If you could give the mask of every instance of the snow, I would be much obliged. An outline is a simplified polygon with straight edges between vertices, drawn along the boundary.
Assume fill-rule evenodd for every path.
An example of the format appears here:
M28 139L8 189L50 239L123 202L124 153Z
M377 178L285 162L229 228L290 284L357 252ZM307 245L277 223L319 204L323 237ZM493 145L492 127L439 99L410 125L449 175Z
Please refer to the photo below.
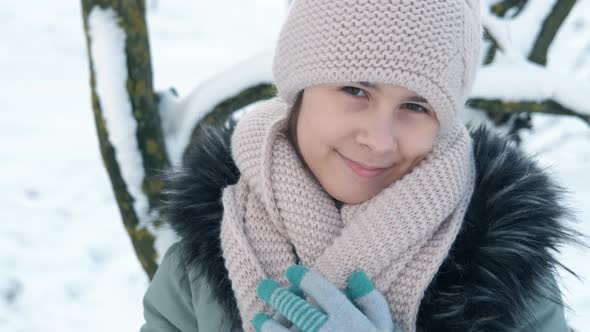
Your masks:
M141 301L148 284L147 278L133 252L131 244L122 223L107 174L101 159L91 105L87 52L82 25L80 2L54 1L50 12L42 0L26 0L15 2L0 2L0 38L2 45L0 56L0 104L2 108L0 159L2 192L0 196L0 328L0 332L75 331L137 331L143 322ZM194 105L182 112L190 122L225 95L230 95L245 82L265 79L263 70L253 68L249 74L238 72L232 80L229 69L256 58L264 68L264 57L277 34L285 14L285 2L274 0L221 0L215 1L147 0L148 18L155 83L159 91L175 87L181 97L170 101L168 111L192 94ZM535 130L524 135L524 149L538 155L539 161L548 166L571 192L571 205L579 209L580 229L590 235L590 151L590 130L586 124L575 118L539 115L534 117ZM548 66L551 73L565 73L582 80L590 78L589 44L590 18L590 1L578 1L556 40L558 47L551 47ZM566 301L575 312L565 314L571 325L582 331L590 325L590 297L588 255L573 248L563 248L562 255L565 263L586 279L582 282L565 275L560 284L566 292ZM496 77L498 86L511 83L512 75ZM131 129L110 119L109 130ZM229 84L227 91L220 88L222 82ZM206 88L216 95L203 94ZM115 58L111 58L110 67L115 65ZM218 88L204 85L207 81ZM175 123L180 128L187 124Z
M142 185L145 175L143 167L143 162L136 136L137 124L133 116L133 111L127 90L127 60L125 52L126 33L118 24L120 19L112 8L103 9L97 5L90 10L88 19L90 43L90 51L92 58L96 82L96 90L101 106L110 142L115 150L115 155L124 182L133 200L134 207L141 226L147 225L153 220L154 216L150 216L147 196L142 191Z
M173 230L168 224L164 224L160 226L156 227L152 224L147 224L147 227L151 234L153 234L155 238L154 243L154 248L157 254L156 260L157 264L160 264L166 252L169 247L180 239Z
M541 28L543 21L549 13L557 0L537 0L527 2L520 14L513 19L508 20L509 33L509 37L512 43L512 46L516 48L518 52L526 57L530 53Z
M549 51L548 64L544 67L528 61L527 57L538 33L541 22L554 4L556 0L539 0L534 3L529 1L519 16L511 20L499 18L490 13L489 7L481 6L482 21L499 44L503 52L497 52L493 63L480 68L470 97L511 100L516 101L542 101L550 99L578 113L590 115L590 105L587 100L587 94L590 90L589 71L590 43L586 42L590 36L590 28L588 12L590 12L590 0L577 3L564 23ZM569 35L559 38L569 31ZM585 49L579 46L585 44Z
M533 132L523 132L523 147L529 154L536 155L540 164L548 169L561 185L568 190L570 198L568 202L577 213L577 229L590 237L590 178L587 174L590 169L590 127L585 123L575 118L544 115L533 116L533 125L535 129ZM590 324L590 269L587 262L590 257L589 251L583 251L576 247L567 247L561 250L560 258L563 263L581 276L582 281L575 278L568 273L560 271L562 278L560 285L565 294L565 301L575 312L566 311L566 317L572 327L576 328L576 331L587 331Z
M500 44L504 50L511 53L520 55L522 57L526 58L532 49L544 19L548 15L556 0L537 0L527 2L521 12L515 17L511 19L503 18L499 18L490 12L490 6L481 6L480 9L482 16L482 22ZM488 3L494 3L498 1L488 1ZM506 17L510 17L510 13L507 13Z
M590 104L587 99L587 94L590 90L590 81L574 77L568 73L556 72L531 62L498 54L493 64L480 68L470 97L495 99L500 98L505 100L520 101L542 101L550 99L578 113L590 115Z
M568 73L570 76L579 78L590 81L590 18L588 14L590 11L590 1L577 1L562 26L559 30L554 41L551 45L549 50L550 54L554 54L558 53L559 57L554 56L548 58L547 65L552 71ZM576 38L568 38L568 36L574 36L575 34Z
M481 19L482 23L491 35L502 50L506 53L514 52L515 48L511 39L511 31L509 25L509 21L499 18L491 13L489 7L485 6L481 6L480 9L481 15ZM522 56L522 53L517 55Z
M2 108L0 151L1 184L0 207L2 219L0 223L0 332L83 331L137 331L143 322L141 301L149 282L137 259L123 224L100 153L91 104L87 51L79 1L54 1L49 12L44 1L26 0L17 2L0 2L0 38L2 45L0 55L0 104ZM161 91L175 86L180 96L185 96L205 80L265 50L273 41L285 12L284 4L275 0L220 0L215 2L169 0L146 1L156 88ZM125 127L110 120L109 130L116 130L113 126ZM160 233L157 241L168 242Z
M170 151L171 162L175 165L181 160L182 154L189 142L190 137L196 123L209 111L216 105L246 88L259 84L272 82L272 74L271 67L274 50L270 49L255 55L202 83L193 90L187 97L180 101L172 109L162 111L163 123L170 131L170 135L166 136L166 143ZM237 71L241 75L235 75Z

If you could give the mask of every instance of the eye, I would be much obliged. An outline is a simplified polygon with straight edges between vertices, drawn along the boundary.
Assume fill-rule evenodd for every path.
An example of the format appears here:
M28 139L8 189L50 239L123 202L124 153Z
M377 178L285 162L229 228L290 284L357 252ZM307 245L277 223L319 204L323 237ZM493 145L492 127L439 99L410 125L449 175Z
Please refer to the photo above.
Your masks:
M430 111L426 108L422 106L417 104L408 103L403 106L411 110L418 113L423 113L428 114L429 112Z
M367 96L367 94L363 89L351 86L346 86L341 88L341 90L345 91L348 94L357 97L362 97L364 96L363 95L358 95L358 93L361 93L365 96Z

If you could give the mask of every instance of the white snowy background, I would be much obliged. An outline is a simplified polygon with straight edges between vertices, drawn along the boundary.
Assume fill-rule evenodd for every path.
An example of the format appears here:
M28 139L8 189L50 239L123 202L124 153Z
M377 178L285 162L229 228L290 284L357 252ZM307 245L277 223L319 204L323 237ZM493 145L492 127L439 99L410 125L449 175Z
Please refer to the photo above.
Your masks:
M134 255L131 244L123 227L99 150L90 101L89 72L79 1L23 1L0 1L0 217L0 332L83 331L137 331L143 322L141 301L149 281ZM147 0L148 18L155 86L158 91L174 86L187 105L209 105L229 93L223 86L240 87L253 78L268 78L268 68L258 68L247 63L268 63L268 55L286 13L286 1L274 0L169 0L165 1ZM512 46L513 53L498 61L497 71L482 72L473 93L482 96L536 97L549 94L588 113L590 102L585 100L590 92L590 0L579 0L550 49L548 67L542 70L523 64L518 54L526 53L526 45L538 28L538 8L546 8L555 0L529 0L534 6L515 24L491 23L503 42ZM569 202L578 212L580 230L590 235L590 126L574 118L534 115L534 131L525 134L523 147L549 169L571 193ZM580 281L565 274L560 284L573 311L565 313L569 323L579 331L590 331L590 254L574 248L563 248L561 258L585 280ZM181 122L170 126L182 132ZM188 121L199 115L188 115Z

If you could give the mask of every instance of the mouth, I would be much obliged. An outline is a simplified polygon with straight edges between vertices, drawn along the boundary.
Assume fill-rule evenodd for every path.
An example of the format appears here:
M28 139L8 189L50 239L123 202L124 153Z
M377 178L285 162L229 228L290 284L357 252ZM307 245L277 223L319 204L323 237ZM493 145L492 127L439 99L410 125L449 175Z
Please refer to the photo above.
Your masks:
M388 168L368 168L348 158L337 152L337 153L343 161L353 172L362 177L370 178L375 177L385 172Z

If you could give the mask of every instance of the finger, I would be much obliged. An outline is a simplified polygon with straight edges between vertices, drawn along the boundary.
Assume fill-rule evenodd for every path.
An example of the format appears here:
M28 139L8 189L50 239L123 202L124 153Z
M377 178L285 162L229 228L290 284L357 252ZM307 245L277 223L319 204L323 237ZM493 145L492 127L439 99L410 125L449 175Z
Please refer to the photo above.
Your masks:
M274 320L281 324L287 326L285 327L290 327L292 324L292 322L288 320L285 316L283 316L280 312L276 311L272 318ZM291 285L288 289L288 291L301 298L305 300L303 291L299 288L294 285ZM294 326L292 327L291 327L290 331L302 331Z
M394 326L386 299L374 286L367 275L361 270L356 270L350 275L345 293L352 300L365 315L379 330L392 331Z
M316 328L323 325L327 321L328 317L299 297L291 293L282 287L272 279L263 279L257 288L257 292L260 298L274 307L275 309L301 329L307 330L311 327Z
M263 313L257 313L252 320L252 324L253 324L257 332L290 332L290 330L285 327L274 320L269 316Z
M332 283L317 273L301 265L292 265L287 270L286 275L292 284L302 289L308 296L312 297L322 310L331 315L342 309L343 306L349 306L354 310L354 306L338 288Z
M287 289L291 292L304 300L306 300L305 294L304 293L300 288L293 284ZM293 324L292 325L289 330L291 332L304 332L297 325ZM317 308L317 306L315 306L313 302L308 301L308 303ZM279 315L285 319L287 319L279 313L278 312Z

